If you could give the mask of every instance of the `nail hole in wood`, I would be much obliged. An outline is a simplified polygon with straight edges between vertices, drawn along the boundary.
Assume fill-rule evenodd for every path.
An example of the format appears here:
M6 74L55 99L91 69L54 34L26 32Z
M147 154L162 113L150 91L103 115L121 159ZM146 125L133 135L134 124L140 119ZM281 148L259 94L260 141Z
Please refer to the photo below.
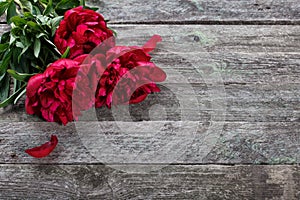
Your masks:
M200 40L199 36L194 36L194 41L199 42Z

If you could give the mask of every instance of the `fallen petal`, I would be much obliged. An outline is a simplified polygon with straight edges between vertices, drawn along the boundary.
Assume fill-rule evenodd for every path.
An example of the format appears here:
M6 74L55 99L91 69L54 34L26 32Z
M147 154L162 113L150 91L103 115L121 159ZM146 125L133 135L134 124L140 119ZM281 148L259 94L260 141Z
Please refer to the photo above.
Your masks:
M51 135L51 139L50 141L45 143L40 146L25 150L26 153L33 157L38 158L46 157L47 156L54 150L58 143L58 139L56 135Z

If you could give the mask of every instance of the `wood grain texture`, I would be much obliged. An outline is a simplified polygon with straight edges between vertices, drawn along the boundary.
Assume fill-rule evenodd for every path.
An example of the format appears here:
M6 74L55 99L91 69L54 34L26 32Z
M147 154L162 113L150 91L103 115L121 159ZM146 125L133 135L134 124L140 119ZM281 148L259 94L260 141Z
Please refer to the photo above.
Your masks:
M214 165L200 166L189 165L183 166L168 166L158 171L147 173L125 173L100 165L88 165L86 166L78 165L0 165L0 199L39 199L43 198L60 199L167 199L231 199L235 200L242 199L283 199L296 200L300 198L300 181L299 166L257 166L253 165L227 166L218 166Z
M141 46L156 33L162 36L163 41L157 48L156 53L166 54L175 53L194 53L211 57L209 54L218 53L242 53L247 55L252 53L261 54L276 53L283 56L283 54L291 52L295 53L295 52L299 53L300 46L299 41L300 33L299 35L300 25L291 26L287 25L229 25L170 25L166 24L158 25L121 25L109 24L109 26L118 32L117 41L117 45L136 45ZM0 23L0 33L9 30L8 26Z
M300 17L300 11L299 2L296 0L266 0L262 1L252 0L230 0L232 1L223 0L157 0L150 3L146 1L132 0L123 1L119 0L105 1L91 0L87 2L100 8L99 11L112 22L117 23L130 23L135 22L139 23L152 22L176 22L180 23L195 22L207 22L212 23L232 21L238 23L247 22L251 21L255 23L256 22L266 21L271 22L288 22L299 21Z
M97 110L96 116L86 115L83 119L83 127L71 123L67 126L44 122L36 117L26 115L23 104L0 110L0 172L0 199L206 199L300 199L300 169L299 165L300 157L300 106L300 67L300 5L298 0L179 0L162 0L150 1L126 0L99 1L90 0L89 3L100 8L99 12L111 21L109 25L119 33L118 44L127 45L141 45L154 34L160 34L164 39L153 54L155 63L168 72L168 84L161 84L162 93L152 95L142 104L129 106L130 116L124 116L121 121L113 116L110 110L104 108ZM189 142L185 150L178 153L178 149L170 153L169 157L175 156L171 165L158 165L163 163L149 160L140 167L138 158L130 165L120 164L124 162L112 158L129 158L132 152L141 152L157 148L166 141L174 145L185 142L185 135ZM48 140L51 134L58 134L60 143L49 157L42 159L34 159L24 153L24 149L38 145ZM152 168L151 163L160 170L152 172L127 173L116 170L122 168ZM113 145L103 150L98 138L108 138ZM104 166L107 160L121 165ZM9 28L0 24L0 33ZM196 134L192 135L194 125L198 126ZM116 146L120 152L117 156L113 154ZM184 118L182 113L188 113L188 118ZM194 102L187 100L196 99L197 109ZM276 165L254 165L267 163ZM98 153L105 156L100 160ZM210 127L218 127L210 132ZM175 142L169 139L175 137ZM181 127L183 121L186 126Z
M122 163L124 159L126 163L152 163L153 155L149 153L149 159L144 161L137 160L143 156L131 161L132 155L136 155L140 152L145 155L157 147L159 148L155 150L157 158L161 156L169 155L170 159L161 161L154 158L153 163L172 163L176 164L193 163L213 163L240 164L238 163L251 164L265 163L274 164L288 164L299 163L300 159L299 154L300 139L299 132L300 126L298 122L292 123L277 123L273 122L263 123L250 122L240 123L234 123L228 122L224 124L215 122L212 123L221 127L220 129L215 128L211 128L212 124L191 122L182 123L178 122L156 121L158 122L90 122L79 125L71 124L67 126L61 126L55 123L39 122L24 122L0 123L0 163L63 163L67 164L78 163L109 163L107 164ZM25 154L24 150L41 144L48 140L51 134L57 134L60 142L54 152L49 156L43 159L35 159ZM163 150L167 145L176 146L179 140L186 146L178 145L178 150ZM206 138L208 133L212 138ZM191 126L196 126L197 130ZM191 131L198 131L194 133Z
M299 24L300 20L300 9L298 0L231 0L232 1L223 0L157 0L150 3L148 1L132 0L128 0L124 1L120 0L103 1L93 0L87 0L87 4L99 8L98 12L99 12L112 23L136 23L140 24L147 23L153 23L157 24L161 23L184 24L196 24L200 23L207 24ZM0 20L3 24L5 21L5 17L1 17Z
M146 101L140 104L130 106L130 111L133 121L150 120L149 112L153 106L160 104L167 112L166 120L181 120L180 111L191 113L187 119L195 121L209 121L212 115L219 114L220 120L248 122L299 122L300 80L300 56L299 52L300 46L300 26L246 26L207 26L202 25L194 26L187 25L183 26L162 26L146 25L142 26L122 25L113 26L119 33L118 43L124 45L142 45L154 34L160 34L164 40L153 54L153 61L167 72L168 78L166 84L161 84L162 93L150 95ZM39 121L39 119L26 115L23 104L1 113L0 121ZM98 120L105 121L111 121L115 120L108 109L98 109ZM198 105L187 100L192 97L198 101ZM213 106L214 101L225 105L217 107ZM224 95L216 92L216 88L224 91ZM132 118L124 116L121 120L126 121ZM159 109L155 110L153 115L157 115ZM163 119L158 117L151 120L159 120ZM220 112L223 108L227 112ZM199 106L196 110L195 106Z
M299 102L300 100L299 95L300 87L298 83L293 84L281 84L275 85L270 84L266 85L254 84L246 85L232 84L225 86L225 94L218 96L213 92L213 88L204 84L191 84L193 90L184 91L189 85L184 84L160 85L162 92L155 94L151 94L146 100L141 103L128 106L128 114L121 109L115 108L113 111L104 107L96 110L97 117L88 117L86 121L155 121L163 120L172 121L179 121L184 118L192 121L209 122L213 116L215 121L240 122L299 122L300 118ZM7 107L1 114L0 119L1 122L13 122L24 121L28 122L41 120L35 116L31 116L27 115L23 104L11 108ZM115 117L114 113L120 115L125 114L121 117ZM163 113L160 112L163 108Z

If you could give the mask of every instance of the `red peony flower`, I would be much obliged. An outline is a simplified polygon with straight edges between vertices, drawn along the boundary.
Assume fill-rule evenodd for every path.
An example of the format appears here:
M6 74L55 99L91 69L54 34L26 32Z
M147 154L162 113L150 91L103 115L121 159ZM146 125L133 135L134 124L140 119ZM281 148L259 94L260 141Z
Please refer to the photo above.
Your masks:
M74 58L80 55L89 53L97 46L101 44L103 45L103 49L108 49L114 46L115 42L113 36L113 31L108 28L103 16L96 12L92 10L85 9L81 6L70 10L65 13L64 18L61 22L55 34L54 42L57 47L61 53L65 52L68 46L70 47L70 58Z
M86 110L94 106L95 100L95 95L99 80L105 69L105 55L101 54L97 54L96 56L92 56L88 55L85 54L78 57L73 60L80 62L78 63L81 63L75 82L75 86L73 92L73 109L78 111L76 112L78 113L81 111Z
M27 95L25 103L26 107L27 114L35 114L42 117L46 120L50 122L62 122L65 126L68 122L73 121L72 102L72 96L73 90L75 83L75 79L80 66L79 62L67 59L60 59L52 64L47 68L43 74L39 74L32 77L29 81L27 87ZM78 116L80 111L74 111L75 115Z
M144 100L147 96L149 94L153 92L159 92L160 90L154 82L163 82L166 78L166 74L151 61L151 56L147 53L154 49L157 42L161 41L161 36L155 35L142 47L135 47L117 46L110 49L106 54L106 63L107 67L101 76L96 94L96 108L105 105L110 108L112 104L114 105L138 103Z

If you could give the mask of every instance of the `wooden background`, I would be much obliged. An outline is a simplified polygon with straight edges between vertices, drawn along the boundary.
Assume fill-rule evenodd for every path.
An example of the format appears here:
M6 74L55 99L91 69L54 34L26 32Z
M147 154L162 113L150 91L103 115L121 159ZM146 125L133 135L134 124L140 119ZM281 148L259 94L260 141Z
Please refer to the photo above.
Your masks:
M154 61L161 64L164 69L175 70L183 75L185 80L177 79L172 73L168 75L168 79L175 88L182 88L186 79L194 90L195 94L186 94L187 99L192 96L198 100L201 112L196 111L192 106L183 108L188 113L190 122L197 122L204 126L208 123L222 123L222 131L213 147L205 157L200 157L201 141L194 140L180 158L156 171L148 172L123 172L115 168L124 164L115 162L115 167L105 165L95 158L83 144L74 124L70 124L65 127L52 123L47 123L26 114L23 105L8 108L1 110L0 123L0 199L173 199L300 199L300 84L300 0L157 0L153 1L133 0L121 0L101 1L93 0L88 3L98 6L102 14L110 21L109 25L119 33L119 44L142 45L152 34L160 34L164 41L153 54ZM172 131L176 129L176 124L182 120L178 110L180 102L174 93L162 84L162 92L150 96L145 102L129 107L134 122L129 122L125 116L119 124L139 130L137 134L142 136L158 124L168 124L163 131ZM209 74L218 73L222 79L221 85L225 93L210 98L207 83L193 67L190 63L208 63ZM24 153L24 149L43 143L54 133L58 135L60 141L57 148L49 157L42 159L34 159ZM98 121L89 121L91 129L103 126L111 133L116 132L111 111L101 108L97 113ZM189 60L178 57L178 53L164 51L171 43L180 45L186 53L190 53ZM151 114L157 118L149 117L149 110L153 104L161 104L167 113L166 118L161 118L157 109ZM225 102L223 106L216 109L211 105L215 102ZM131 147L130 142L121 155L125 157ZM1 32L8 28L1 23ZM149 163L143 165L152 166L160 163ZM133 163L131 167L139 166Z

